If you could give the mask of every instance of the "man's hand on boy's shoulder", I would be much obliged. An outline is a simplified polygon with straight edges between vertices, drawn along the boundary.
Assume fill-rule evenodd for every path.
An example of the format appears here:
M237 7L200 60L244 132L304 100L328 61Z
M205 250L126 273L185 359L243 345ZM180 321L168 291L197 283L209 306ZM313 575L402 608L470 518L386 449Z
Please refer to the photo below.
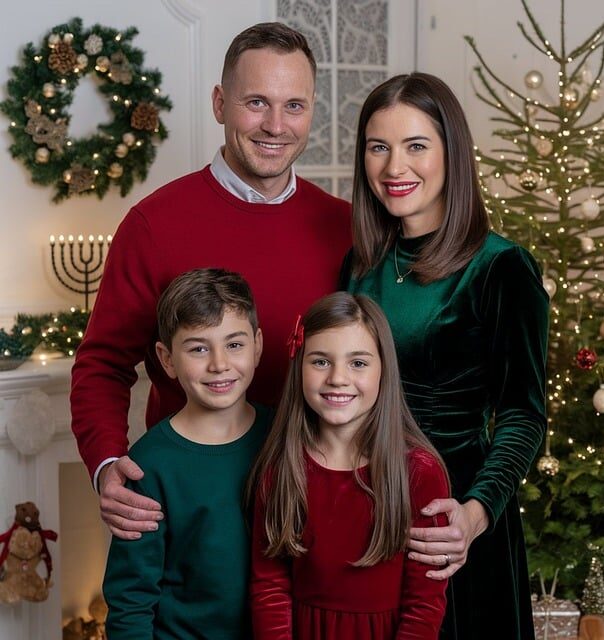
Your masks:
M139 539L142 533L157 530L159 520L163 519L160 505L157 501L139 494L125 487L126 480L138 481L144 476L142 469L128 456L123 456L102 468L99 474L100 506L101 516L113 535L125 540L132 540Z

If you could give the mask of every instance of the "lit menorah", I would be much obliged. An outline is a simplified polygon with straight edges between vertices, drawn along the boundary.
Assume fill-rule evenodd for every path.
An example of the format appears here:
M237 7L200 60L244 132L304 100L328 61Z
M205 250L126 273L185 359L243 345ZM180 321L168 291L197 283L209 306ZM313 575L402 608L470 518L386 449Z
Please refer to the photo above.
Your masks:
M50 235L51 258L53 270L60 283L71 291L84 295L85 304L84 309L89 311L89 297L98 291L98 284L102 277L102 268L105 255L105 244L109 249L112 239L111 234L104 238L101 234L96 238L91 234L86 243L83 235L79 235L76 240L71 234L66 238L61 234L56 242L55 235Z

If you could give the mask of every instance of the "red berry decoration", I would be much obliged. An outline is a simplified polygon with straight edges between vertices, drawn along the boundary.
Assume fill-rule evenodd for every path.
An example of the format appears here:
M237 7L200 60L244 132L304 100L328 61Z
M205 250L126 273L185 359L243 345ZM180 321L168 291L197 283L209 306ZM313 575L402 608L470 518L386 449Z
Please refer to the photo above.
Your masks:
M581 348L577 353L575 359L577 364L581 369L586 370L591 370L597 362L598 358L596 352L591 349L587 348Z

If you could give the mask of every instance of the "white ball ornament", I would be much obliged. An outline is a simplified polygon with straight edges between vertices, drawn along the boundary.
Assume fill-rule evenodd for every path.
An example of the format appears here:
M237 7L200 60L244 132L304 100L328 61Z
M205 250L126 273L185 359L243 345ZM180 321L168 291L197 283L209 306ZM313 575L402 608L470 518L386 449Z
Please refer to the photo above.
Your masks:
M553 144L550 139L544 138L546 139L540 139L536 141L535 146L537 152L541 157L545 157L549 155L553 150Z
M76 62L79 69L81 70L85 69L88 64L88 57L87 55L82 53L82 54L77 55Z
M127 132L123 134L122 139L123 143L124 143L129 147L133 146L135 144L136 140L136 136L131 132Z
M593 397L593 405L597 412L604 413L604 385L603 383L595 393Z
M592 197L590 197L582 203L580 208L582 217L588 220L593 220L597 218L599 214L600 210L600 206L597 200Z
M546 276L542 280L544 289L545 289L550 299L552 299L556 292L557 288L556 281Z
M69 44L73 41L74 37L75 36L71 33L65 33L63 36L63 42Z
M540 71L534 70L530 70L525 76L524 81L527 88L532 89L537 89L542 85L543 81L543 76Z
M44 147L40 147L36 149L35 156L35 161L40 164L48 163L50 156L50 152L48 148Z
M43 84L42 89L42 93L44 97L49 99L55 96L56 92L56 89L53 83L49 82L47 82Z
M592 252L595 248L595 242L591 237L587 236L580 236L581 247L584 253L588 253Z
M601 90L598 88L594 88L591 92L590 97L591 101L597 102L596 101L600 100L601 96Z
M53 33L51 33L48 38L48 45L52 48L54 48L60 41L61 40L59 34Z
M119 158L124 158L128 153L128 148L125 144L121 143L119 144L118 144L115 150L115 155Z
M15 404L7 423L7 435L17 450L24 455L35 455L44 449L50 442L55 432L55 425L51 401L48 395L39 390L34 390L20 397Z

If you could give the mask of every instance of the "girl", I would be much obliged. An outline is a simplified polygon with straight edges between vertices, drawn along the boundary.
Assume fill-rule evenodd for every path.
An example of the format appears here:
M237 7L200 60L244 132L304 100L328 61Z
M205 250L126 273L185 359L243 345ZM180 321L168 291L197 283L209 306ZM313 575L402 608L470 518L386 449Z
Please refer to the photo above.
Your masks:
M437 454L415 424L402 396L393 340L385 317L375 303L365 297L340 292L322 298L312 306L290 339L291 363L273 427L254 470L250 486L258 486L254 518L251 600L255 640L436 640L445 608L445 583L426 579L424 566L403 557L410 526L444 525L446 520L420 516L419 508L434 499L448 496L448 481Z
M441 637L450 640L529 640L534 638L526 558L516 491L538 449L545 429L545 358L547 351L548 301L536 263L527 251L490 231L476 172L471 135L461 106L449 88L437 78L424 73L396 76L371 91L361 111L358 128L353 199L353 252L345 270L344 288L371 296L385 312L394 334L403 385L414 417L444 459L451 477L453 499L420 505L428 515L446 512L450 525L441 529L418 527L410 530L410 557L427 564L428 575L436 579L449 578L448 606ZM494 414L492 436L487 425Z

